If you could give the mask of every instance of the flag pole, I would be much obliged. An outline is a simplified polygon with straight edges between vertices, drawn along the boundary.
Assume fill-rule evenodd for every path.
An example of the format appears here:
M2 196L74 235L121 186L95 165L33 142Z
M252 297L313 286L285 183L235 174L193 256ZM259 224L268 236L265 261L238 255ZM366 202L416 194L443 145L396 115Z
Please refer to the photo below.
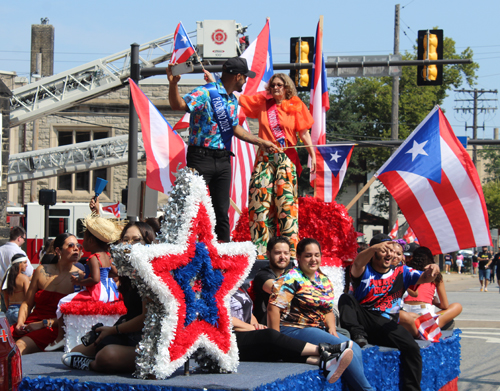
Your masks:
M232 199L231 197L230 199L230 203L231 205L239 215L242 215L242 212L236 204Z
M346 207L347 212L355 203L368 189L371 185L376 179L376 178L377 177L373 176L354 198L351 201Z
M320 144L316 145L298 145L286 147L279 148L282 150L294 148L301 148L316 147L320 147L339 146L356 146L359 144Z

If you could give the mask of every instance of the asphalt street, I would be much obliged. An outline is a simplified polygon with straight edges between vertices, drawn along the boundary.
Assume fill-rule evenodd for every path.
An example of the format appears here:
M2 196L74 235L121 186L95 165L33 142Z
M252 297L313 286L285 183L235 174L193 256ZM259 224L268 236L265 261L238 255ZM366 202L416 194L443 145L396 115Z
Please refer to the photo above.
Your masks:
M444 279L449 302L460 302L464 308L460 316L456 318L456 326L463 331L461 343L462 348L461 373L458 383L458 390L500 391L500 297L499 288L496 282L488 286L488 292L480 292L480 286L477 276L473 277L469 274L460 274L453 273L449 275L444 275Z

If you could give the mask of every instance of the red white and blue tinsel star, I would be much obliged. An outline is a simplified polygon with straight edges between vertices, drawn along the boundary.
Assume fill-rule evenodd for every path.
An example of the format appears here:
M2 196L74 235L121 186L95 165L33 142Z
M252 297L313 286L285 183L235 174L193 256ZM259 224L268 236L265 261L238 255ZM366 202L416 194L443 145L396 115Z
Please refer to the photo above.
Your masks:
M175 244L166 243L147 246L134 245L130 255L130 262L142 278L158 297L164 306L167 314L161 321L161 338L157 341L157 355L154 367L155 375L159 378L166 378L185 363L197 349L203 347L209 355L216 360L222 369L234 372L238 365L238 355L235 338L231 332L230 297L244 281L255 260L255 247L251 242L235 243L217 243L214 232L215 216L210 198L207 192L205 183L201 177L190 173L190 187L183 212L179 217L183 219Z

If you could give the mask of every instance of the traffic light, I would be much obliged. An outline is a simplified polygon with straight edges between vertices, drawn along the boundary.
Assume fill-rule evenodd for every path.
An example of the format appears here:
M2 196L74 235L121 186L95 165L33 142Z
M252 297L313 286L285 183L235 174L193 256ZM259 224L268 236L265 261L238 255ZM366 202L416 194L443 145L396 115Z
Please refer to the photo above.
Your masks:
M312 63L314 54L314 37L296 37L290 39L290 63ZM302 69L298 70L290 70L290 78L293 80L298 91L306 91L310 90L310 86L312 75L312 69Z
M443 30L419 30L418 33L418 53L417 51L418 60L438 60L443 59ZM417 85L421 86L436 85L442 85L443 77L443 64L438 65L434 64L433 65L423 66L417 66Z

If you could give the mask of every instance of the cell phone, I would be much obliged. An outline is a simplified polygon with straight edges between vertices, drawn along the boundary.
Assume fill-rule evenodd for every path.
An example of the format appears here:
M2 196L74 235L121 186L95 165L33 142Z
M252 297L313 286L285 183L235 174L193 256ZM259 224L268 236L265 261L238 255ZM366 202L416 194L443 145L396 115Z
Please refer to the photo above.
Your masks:
M194 71L194 67L191 61L187 61L187 62L179 64L173 65L172 68L172 74L173 76L177 76L183 74L190 73Z

